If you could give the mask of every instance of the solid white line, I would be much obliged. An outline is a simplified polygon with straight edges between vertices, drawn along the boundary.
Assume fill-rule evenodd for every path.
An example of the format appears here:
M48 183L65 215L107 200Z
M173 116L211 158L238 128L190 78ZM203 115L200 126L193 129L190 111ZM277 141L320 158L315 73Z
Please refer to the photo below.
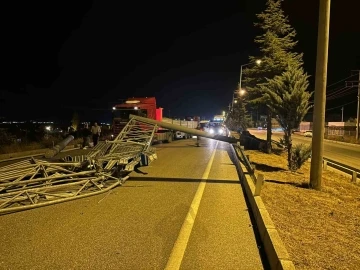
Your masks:
M214 149L211 156L206 168L203 174L202 178L192 202L189 210L182 226L180 232L170 255L169 259L165 268L167 270L172 270L179 269L182 262L185 251L192 231L193 226L198 210L203 194L206 184L214 159L216 151L218 145L218 141L217 141Z

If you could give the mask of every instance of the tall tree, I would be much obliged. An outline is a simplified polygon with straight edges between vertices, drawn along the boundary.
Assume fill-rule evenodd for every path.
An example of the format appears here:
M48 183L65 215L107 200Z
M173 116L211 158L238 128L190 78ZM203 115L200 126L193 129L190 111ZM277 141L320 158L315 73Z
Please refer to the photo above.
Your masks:
M288 17L284 13L281 6L282 0L268 0L266 4L266 9L261 13L257 15L259 22L255 23L256 27L260 28L261 34L256 37L254 41L259 45L260 52L258 56L249 56L250 64L248 68L244 70L244 82L250 98L250 102L255 103L259 103L266 107L267 111L267 152L271 153L271 118L272 118L270 101L264 94L261 85L265 87L268 82L267 79L271 79L285 71L288 65L295 67L301 67L303 63L302 58L303 54L300 54L293 51L297 43L295 40L296 32L289 23ZM255 65L256 59L261 59L261 65Z
M246 103L243 97L240 97L234 105L227 118L225 123L230 129L235 130L245 130L249 127L251 123L251 119L248 115L246 108Z
M284 139L288 152L288 165L289 169L294 170L298 169L300 165L297 158L293 158L292 147L292 130L298 128L305 115L311 107L309 100L313 94L306 91L308 87L308 76L303 69L296 66L288 66L288 69L279 76L276 76L272 79L267 79L267 83L260 86L264 95L269 101L271 105L271 111L276 117L280 125L284 131Z

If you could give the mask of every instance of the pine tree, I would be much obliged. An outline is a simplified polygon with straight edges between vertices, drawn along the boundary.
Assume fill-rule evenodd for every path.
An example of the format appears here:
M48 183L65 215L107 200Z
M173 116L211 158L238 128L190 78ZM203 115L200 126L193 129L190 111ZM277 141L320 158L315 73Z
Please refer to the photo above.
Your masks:
M288 66L297 67L301 67L303 63L302 59L303 55L292 51L298 42L294 40L296 32L289 23L288 17L284 13L281 6L282 0L267 0L266 9L261 13L257 15L259 22L255 23L255 26L260 28L262 33L254 39L255 43L259 45L260 53L258 57L252 56L249 57L250 63L249 68L244 70L244 83L249 94L250 102L255 103L259 103L266 107L268 112L267 121L267 152L271 153L271 119L272 115L270 110L271 104L262 91L261 84L268 84L267 79L271 79L285 71ZM261 59L261 65L255 65L256 59Z
M251 120L248 115L247 113L245 99L241 98L237 100L237 101L233 106L232 110L229 114L226 120L226 124L230 129L235 130L246 130L251 124Z
M271 111L276 117L280 125L284 131L284 138L285 144L288 150L288 165L289 169L294 170L298 169L303 164L299 163L299 157L293 157L292 146L292 130L298 128L301 122L310 108L312 107L309 102L312 95L313 94L306 91L308 87L308 76L303 69L297 66L291 66L289 65L287 70L279 76L276 76L272 79L267 79L267 83L261 85L261 89L264 94L264 97L268 100L271 105ZM300 157L301 160L305 160Z

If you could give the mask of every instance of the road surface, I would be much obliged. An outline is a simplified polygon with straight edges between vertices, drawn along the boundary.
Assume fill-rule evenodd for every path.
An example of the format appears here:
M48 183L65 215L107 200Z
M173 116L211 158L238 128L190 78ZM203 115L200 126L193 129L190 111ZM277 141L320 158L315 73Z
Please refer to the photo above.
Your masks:
M180 266L180 269L242 269L246 270L267 269L267 263L262 261L254 230L235 167L229 156L229 144L201 138L201 147L195 147L195 140L190 139L157 146L158 159L149 166L140 168L147 175L132 173L131 177L124 185L113 190L109 193L21 212L0 216L0 241L2 245L0 256L0 269L175 269Z
M347 145L328 141L324 141L324 157L331 159L355 168L360 169L360 146ZM304 135L293 134L292 138L294 144L302 143L306 144L310 144L313 138L307 137L302 136ZM255 130L250 130L250 133L261 139L266 139L266 130L259 131ZM281 138L283 138L283 133L279 132L273 132L272 139L277 141Z

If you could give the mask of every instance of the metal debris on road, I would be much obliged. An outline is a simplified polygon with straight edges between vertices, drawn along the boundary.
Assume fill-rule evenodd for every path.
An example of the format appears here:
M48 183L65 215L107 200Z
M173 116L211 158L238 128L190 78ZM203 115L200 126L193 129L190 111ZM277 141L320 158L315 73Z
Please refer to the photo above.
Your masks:
M118 136L112 141L101 142L86 155L73 157L69 156L60 161L55 162L51 161L32 158L9 165L0 168L0 214L5 214L52 204L63 202L106 192L117 186L122 185L128 178L130 173L135 169L140 166L146 165L157 158L155 148L151 147L151 143L157 126L152 124L148 124L134 119L131 119Z

